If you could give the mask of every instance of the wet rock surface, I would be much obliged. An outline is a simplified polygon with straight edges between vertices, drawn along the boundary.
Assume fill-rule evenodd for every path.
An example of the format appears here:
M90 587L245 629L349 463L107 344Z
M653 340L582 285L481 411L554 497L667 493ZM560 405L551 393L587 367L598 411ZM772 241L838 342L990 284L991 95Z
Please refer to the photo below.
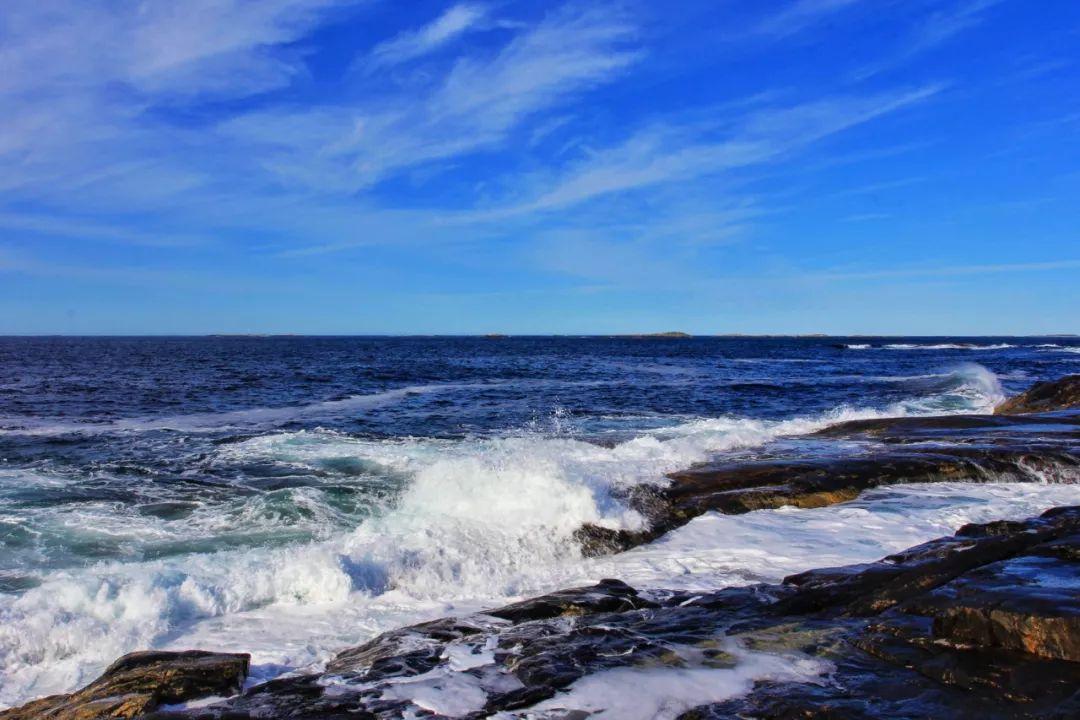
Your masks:
M954 481L976 482L997 481L1075 482L1080 476L1080 410L1061 413L1013 416L948 416L876 419L839 423L801 441L791 454L706 464L671 474L668 485L636 488L627 501L648 519L648 528L634 533L587 525L577 535L586 553L596 555L624 550L648 542L708 511L732 514L789 506L815 508L852 500L866 490L891 484Z
M664 716L692 720L712 718L1073 718L1080 712L1080 507L1054 509L1030 520L965 526L959 532L868 564L812 571L787 578L782 584L731 588L703 595L653 591L648 598L618 580L560 592L467 617L443 619L396 630L338 654L322 672L279 678L207 706L158 710L138 698L152 696L156 704L235 690L247 657L161 653L129 655L80 693L37 701L0 718L135 717L179 720L332 719L427 717L585 719L591 707L574 694L580 683L618 676L613 692L633 692L635 684L691 672L705 680L664 708Z
M996 415L1005 415L1050 412L1080 408L1080 375L1069 375L1057 380L1038 383L1025 392L1000 404L995 410Z
M211 653L202 651L168 652L147 651L132 653L117 660L93 683L72 694L46 697L17 708L0 712L0 720L93 720L108 718L131 718L142 717L162 705L215 696L227 697L238 692L248 672L250 655L244 654Z

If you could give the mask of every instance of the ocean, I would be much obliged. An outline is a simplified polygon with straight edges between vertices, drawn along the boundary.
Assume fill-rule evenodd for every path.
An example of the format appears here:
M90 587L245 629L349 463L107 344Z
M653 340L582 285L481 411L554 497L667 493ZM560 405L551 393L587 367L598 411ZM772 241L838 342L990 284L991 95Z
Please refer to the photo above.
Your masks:
M705 515L649 545L610 557L583 558L572 534L585 523L634 529L644 521L620 499L631 486L664 483L666 474L709 459L750 456L799 447L799 437L843 419L990 411L1002 398L1040 381L1080 371L1080 338L239 337L0 338L0 707L79 687L122 653L145 648L200 648L253 653L252 682L320 663L337 650L403 624L476 610L571 585L615 576L641 589L709 589L778 579L812 567L867 561L954 530L965 522L1028 516L1054 505L1080 502L1080 485L1018 483L905 485L873 491L850 503L810 510L785 508L737 516Z

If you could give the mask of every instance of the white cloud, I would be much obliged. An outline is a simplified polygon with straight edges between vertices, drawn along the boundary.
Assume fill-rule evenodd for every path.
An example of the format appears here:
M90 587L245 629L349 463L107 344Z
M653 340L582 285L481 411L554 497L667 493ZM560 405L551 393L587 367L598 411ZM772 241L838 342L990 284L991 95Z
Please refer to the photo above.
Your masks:
M479 25L486 19L487 9L482 6L464 3L452 6L436 19L418 30L403 33L376 46L367 60L367 69L372 70L411 61L435 51Z
M909 35L897 52L883 60L864 66L855 72L854 77L858 80L863 80L898 66L951 40L963 32L981 24L985 18L984 13L1004 0L963 0L947 9L934 12Z
M1080 260L1065 259L1052 261L1021 263L982 264L954 266L943 266L886 270L857 271L847 272L841 271L825 273L807 273L801 276L816 280L833 281L861 280L914 277L940 277L1050 271L1080 268Z
M236 115L215 105L220 121L174 122L176 109L198 108L202 99L236 99L289 84L306 72L296 47L333 12L355 0L197 0L183 4L146 0L136 6L59 0L10 1L0 44L0 192L8 207L32 207L37 216L0 211L0 222L10 231L88 238L145 245L157 238L238 237L280 256L327 252L380 243L438 242L461 233L442 211L388 209L366 191L390 178L439 168L479 152L501 151L513 140L525 147L550 131L572 136L587 108L566 108L592 89L622 77L643 57L639 27L622 11L603 4L558 8L528 25L499 24L498 46L479 48L460 43L408 86L375 91L353 86L298 105L278 94L258 99L259 110ZM936 88L824 100L780 108L767 93L747 103L708 108L715 120L677 116L641 128L622 141L565 165L565 156L547 154L547 170L509 178L505 205L466 219L523 218L536 211L571 208L596 198L616 198L639 189L673 185L774 162L812 142L928 97ZM493 21L481 6L458 4L425 27L378 44L371 57L388 64L417 58ZM664 225L704 244L720 244L741 231L753 212L741 210L735 197L720 201L698 199L666 217ZM807 22L856 0L792 4L786 26ZM670 242L674 235L659 236L653 228L628 230L635 237ZM470 227L470 237L483 237L494 225ZM137 231L124 231L124 218L137 218ZM457 207L474 207L476 192Z
M90 3L77 0L11 0L5 4L0 49L0 189L9 199L78 201L91 193L111 197L110 203L137 205L142 199L171 197L208 181L216 168L195 162L210 139L162 120L161 109L172 111L210 96L236 98L278 87L302 72L302 63L285 46L305 36L328 12L356 0L195 0L183 3L149 0L138 3Z
M7 237L20 233L92 239L145 244L154 237L227 236L238 229L276 250L315 236L328 246L410 241L413 237L436 237L429 212L389 212L355 194L392 175L501 145L523 123L622 73L637 57L633 26L623 15L595 7L584 11L556 10L529 27L504 25L503 45L477 56L467 47L426 85L341 101L330 97L306 108L273 101L266 111L225 118L210 126L198 116L193 126L174 122L177 108L194 107L209 94L236 99L302 75L303 60L291 50L328 14L354 0L269 0L257 4L235 0L200 0L194 5L147 0L136 8L56 0L38 0L7 5L0 44L0 212L7 214ZM123 232L124 218L137 218L138 231ZM29 206L37 215L15 214Z
M152 247L168 247L197 245L207 242L208 238L189 234L144 232L113 224L101 223L89 218L66 218L49 215L28 213L0 212L0 238L16 233L31 233L37 235L50 235Z
M444 76L425 89L414 88L370 102L297 111L274 110L249 114L224 124L221 131L233 140L251 147L263 160L262 165L284 183L336 191L364 189L397 172L498 146L524 121L618 75L640 56L629 44L635 35L634 27L621 16L594 9L586 11L555 11L535 26L520 32L492 57L461 57Z
M190 0L181 4L164 0L144 0L135 6L125 3L89 3L76 0L10 0L4 7L6 32L0 58L0 94L26 93L38 98L54 94L104 90L115 82L139 93L226 93L233 95L255 92L283 84L299 70L296 61L279 47L303 36L323 19L328 10L357 2L353 0Z
M785 108L771 108L752 112L735 122L733 128L719 134L715 127L692 124L682 126L672 123L650 127L633 135L623 143L595 153L571 168L549 188L528 201L468 216L474 220L495 219L527 213L563 208L606 195L688 180L778 160L787 153L854 126L929 98L940 90L940 86L929 86L912 90L861 97L845 97L805 103Z
M754 32L777 37L784 37L796 34L813 26L823 21L830 16L862 1L860 0L796 0L780 11L766 18L757 25Z

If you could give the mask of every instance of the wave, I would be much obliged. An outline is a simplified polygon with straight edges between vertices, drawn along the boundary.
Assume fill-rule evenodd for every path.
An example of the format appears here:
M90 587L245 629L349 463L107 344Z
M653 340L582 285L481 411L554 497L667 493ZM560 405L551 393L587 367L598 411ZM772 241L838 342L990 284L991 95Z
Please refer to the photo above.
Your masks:
M131 418L98 423L86 422L69 423L31 420L24 418L8 419L0 432L28 435L99 434L129 431L178 430L190 432L213 431L225 429L275 426L295 421L331 417L347 411L369 409L390 404L411 396L456 390L468 385L444 383L440 384L415 385L374 393L353 395L338 399L284 407L260 407L221 412L193 413L163 417Z
M990 344L982 345L970 343L941 343L929 344L895 343L876 345L861 343L859 344L844 344L844 349L861 350L877 349L894 350L961 350L984 351L1001 350L1016 347L1015 345L1007 343Z
M886 349L910 350L914 349L921 350L940 350L949 349L972 350L997 350L1015 347L1014 345L1007 343L1003 343L984 345L965 343L953 343L931 344L924 345L899 343L897 344L887 344L883 346Z
M995 375L979 365L966 364L949 373L930 394L882 408L841 407L825 414L784 420L761 420L733 417L698 419L641 431L636 437L608 448L570 436L524 432L514 436L444 440L423 438L363 439L328 431L277 432L217 447L221 460L276 463L314 470L345 460L360 463L375 475L406 479L383 511L353 526L304 545L247 547L138 562L114 562L42 574L39 585L16 595L0 595L0 668L4 668L0 703L15 703L31 695L68 690L94 677L106 662L127 651L176 643L261 651L255 662L292 667L324 658L330 650L395 625L556 588L580 574L582 559L572 533L584 523L623 528L640 528L644 520L618 500L628 487L665 482L666 473L706 460L720 452L763 445L778 438L806 434L840 421L899 415L987 411L1003 397ZM322 518L318 493L298 492L311 518ZM227 526L234 516L190 524L191 532ZM150 540L160 539L161 527L148 521L143 530Z

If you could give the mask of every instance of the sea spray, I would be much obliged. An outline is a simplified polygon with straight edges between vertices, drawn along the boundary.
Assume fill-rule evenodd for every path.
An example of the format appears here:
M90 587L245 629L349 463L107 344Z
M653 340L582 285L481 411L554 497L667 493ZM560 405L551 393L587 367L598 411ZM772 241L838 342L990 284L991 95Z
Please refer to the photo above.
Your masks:
M148 561L115 561L42 573L39 586L15 595L0 595L0 662L5 674L0 702L14 703L30 695L66 690L89 679L114 657L130 650L178 642L257 652L257 661L293 666L324 658L331 649L397 623L549 590L581 574L582 561L571 535L584 523L636 529L643 520L617 500L624 490L642 483L665 483L664 475L728 450L761 446L778 437L803 435L842 420L911 414L989 410L1002 394L994 375L979 365L963 365L941 378L933 393L876 409L842 407L820 415L782 420L717 417L677 422L642 430L633 438L608 446L575 436L563 416L559 433L528 431L494 437L370 439L324 429L271 433L220 445L213 463L273 463L288 470L284 478L313 474L347 478L353 494L363 490L375 505L350 528L322 494L301 486L242 496L223 505L199 506L180 524L142 515L97 528L130 542L158 549L164 539L191 550ZM297 527L338 527L329 535L312 531L310 543L281 547L265 542L199 553L199 538L219 535L231 523L264 528L270 534Z

